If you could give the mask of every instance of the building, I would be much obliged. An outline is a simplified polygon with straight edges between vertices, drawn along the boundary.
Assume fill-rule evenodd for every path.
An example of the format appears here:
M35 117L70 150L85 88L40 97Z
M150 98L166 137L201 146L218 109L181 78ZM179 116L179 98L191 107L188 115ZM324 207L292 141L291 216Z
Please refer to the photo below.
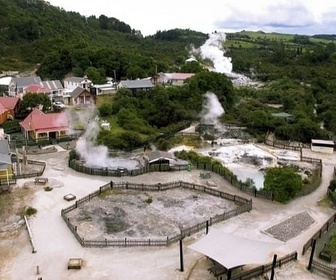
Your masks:
M159 77L157 82L160 84L166 85L181 86L186 82L186 80L190 78L196 74L193 73L159 73Z
M83 88L79 87L75 88L71 94L70 93L71 99L70 104L74 105L75 106L91 106L96 104L96 98L94 94L87 90Z
M155 87L154 86L150 79L141 79L137 80L121 80L117 87L119 89L123 88L128 89L134 92L134 91L143 90L150 90Z
M20 123L21 129L26 139L40 141L38 140L55 139L59 139L68 136L70 131L68 119L65 112L55 113L46 114L35 107L30 114Z
M80 87L84 89L89 90L92 84L92 81L87 78L89 77L85 76L83 77L71 77L64 79L64 89L70 91L72 91L78 87Z
M18 111L18 107L20 100L20 98L16 97L11 97L3 96L5 97L0 97L0 124L3 124L6 120L10 119L14 119L16 114Z
M12 78L9 84L8 89L8 95L14 97L20 97L20 95L22 99L23 92L24 94L24 89L28 86L32 84L40 84L42 81L40 77L14 77L16 78Z
M9 144L8 140L4 139L0 139L0 179L1 183L0 185L3 185L4 183L9 185L13 175L12 162L10 154Z
M46 81L42 81L40 84L42 87L48 89L50 93L52 99L53 99L56 101L63 101L63 96L64 88L60 80L48 80Z
M322 153L333 154L335 145L333 141L329 140L325 140L313 139L311 141L311 150L314 152L318 152Z

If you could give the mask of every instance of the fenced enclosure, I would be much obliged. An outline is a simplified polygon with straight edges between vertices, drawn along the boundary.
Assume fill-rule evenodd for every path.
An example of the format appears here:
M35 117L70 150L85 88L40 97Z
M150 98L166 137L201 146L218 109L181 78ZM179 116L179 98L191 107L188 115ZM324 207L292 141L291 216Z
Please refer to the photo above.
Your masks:
M336 279L336 268L329 265L327 265L321 262L314 260L312 262L312 269L314 269L324 274L332 279Z
M233 275L231 279L234 280L246 280L261 276L270 271L271 271L273 262L270 262L270 263L245 271L236 275ZM276 260L275 267L280 267L292 261L296 261L297 259L297 252L293 252L293 253L287 255L283 257Z
M312 246L314 240L320 239L323 234L323 233L328 232L330 228L336 221L336 212L335 214L331 216L325 224L308 240L304 245L302 251L302 255L304 255L307 250Z
M112 246L119 247L142 246L168 246L186 237L205 229L214 224L230 219L230 218L252 210L252 201L241 197L216 190L201 185L183 182L181 181L163 184L159 184L151 185L130 183L128 182L115 183L111 182L102 186L96 191L78 200L72 205L65 209L61 209L61 216L75 237L83 247L108 247ZM123 238L110 240L106 239L102 240L85 240L77 233L77 227L72 224L66 214L75 209L88 202L105 191L117 189L158 192L175 188L184 188L202 192L222 198L233 202L238 206L234 209L213 217L208 220L197 224L188 228L182 229L178 235L170 237L168 236L161 239L140 238L132 239Z
M30 172L18 174L13 174L11 175L11 179L7 180L8 179L0 179L0 186L11 185L15 185L18 179L30 178L42 176L44 172L46 165L46 163L44 162L31 160L27 160L27 164L36 165L40 166L41 167L40 171L36 172ZM23 163L23 159L19 159L19 163ZM16 158L15 161L17 161Z

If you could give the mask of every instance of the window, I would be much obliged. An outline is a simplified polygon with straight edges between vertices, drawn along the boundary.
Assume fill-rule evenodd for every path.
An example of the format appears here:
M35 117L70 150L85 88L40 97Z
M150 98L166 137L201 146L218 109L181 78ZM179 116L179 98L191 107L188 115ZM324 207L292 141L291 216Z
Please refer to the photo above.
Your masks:
M40 138L44 138L48 137L48 134L46 133L39 133L38 136Z

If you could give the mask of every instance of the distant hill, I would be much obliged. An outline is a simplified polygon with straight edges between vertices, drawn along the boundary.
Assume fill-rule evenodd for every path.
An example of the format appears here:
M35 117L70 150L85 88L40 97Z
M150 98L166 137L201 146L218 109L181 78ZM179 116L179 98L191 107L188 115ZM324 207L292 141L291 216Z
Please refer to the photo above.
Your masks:
M207 39L207 35L200 32L178 29L159 32L153 36L143 37L140 31L136 30L126 23L115 18L102 15L98 17L94 16L86 17L74 12L67 12L59 7L55 7L42 0L0 0L0 70L18 70L23 71L35 68L38 63L39 66L37 73L46 78L61 78L70 73L77 75L82 75L89 70L96 80L102 79L106 76L112 76L115 70L118 77L140 78L152 74L156 71L166 71L172 68L179 68L188 56L188 46L192 45L199 46Z

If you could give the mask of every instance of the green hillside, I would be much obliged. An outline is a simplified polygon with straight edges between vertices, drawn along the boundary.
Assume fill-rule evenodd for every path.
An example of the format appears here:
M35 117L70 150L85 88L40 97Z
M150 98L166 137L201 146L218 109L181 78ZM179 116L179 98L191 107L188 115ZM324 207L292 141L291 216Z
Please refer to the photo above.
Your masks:
M37 73L43 78L62 78L69 73L80 76L89 71L97 83L106 76L113 76L115 70L118 77L140 78L152 75L156 71L164 71L173 70L182 65L188 56L188 47L192 44L198 46L206 40L207 35L199 32L178 29L159 32L151 37L143 37L140 31L115 18L102 15L98 17L94 16L86 17L74 12L67 12L42 0L0 0L0 70L16 70L25 71L40 66Z

